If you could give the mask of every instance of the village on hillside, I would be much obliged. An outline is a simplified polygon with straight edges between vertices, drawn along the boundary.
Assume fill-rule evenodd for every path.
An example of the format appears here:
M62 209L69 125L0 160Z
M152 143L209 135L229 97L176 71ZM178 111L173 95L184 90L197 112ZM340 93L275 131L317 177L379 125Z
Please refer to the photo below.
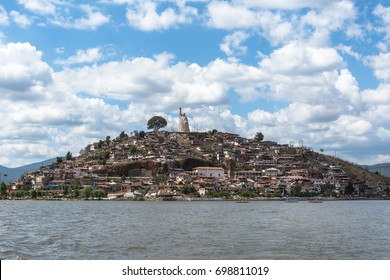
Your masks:
M179 125L179 132L158 131L158 127L148 132L132 132L130 136L123 132L113 140L108 136L103 140L89 145L82 150L76 158L69 152L65 158L59 157L55 163L25 174L18 180L9 184L6 189L2 188L2 197L14 199L34 198L69 199L119 199L142 200L247 199L283 199L287 197L372 198L389 198L389 179L333 157L314 152L310 147L296 146L267 141L261 138L249 139L241 137L237 134L214 130L206 132L190 132L187 117L180 110Z

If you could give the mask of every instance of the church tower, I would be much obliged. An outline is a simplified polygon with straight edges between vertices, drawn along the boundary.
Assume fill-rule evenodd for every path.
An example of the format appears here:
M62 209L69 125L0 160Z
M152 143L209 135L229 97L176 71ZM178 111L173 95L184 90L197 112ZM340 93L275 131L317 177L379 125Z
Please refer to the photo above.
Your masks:
M180 107L179 110L179 132L190 132L189 126L188 119L185 113L182 113L182 109Z

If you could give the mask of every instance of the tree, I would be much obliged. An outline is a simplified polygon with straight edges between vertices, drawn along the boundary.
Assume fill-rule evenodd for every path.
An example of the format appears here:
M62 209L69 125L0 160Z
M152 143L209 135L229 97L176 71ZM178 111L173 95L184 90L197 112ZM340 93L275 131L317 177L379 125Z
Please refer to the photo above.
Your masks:
M296 197L300 197L302 193L301 194L302 188L301 186L294 186L292 190L292 195Z
M350 195L354 192L354 188L353 185L351 181L350 180L345 188L345 193L346 195Z
M158 185L164 183L166 183L168 180L168 176L163 174L159 174L154 177L154 182Z
M95 197L99 199L100 201L104 196L105 198L105 194L104 190L100 189L96 189L98 190L94 190L93 193L93 197Z
M138 134L138 137L142 139L145 138L146 134L142 129Z
M132 145L129 147L129 151L131 154L135 154L139 152L138 148L136 147L138 146Z
M1 182L0 189L0 195L1 197L5 197L6 196L7 188L6 184L3 182Z
M30 191L30 195L32 199L36 199L37 197L37 192L35 189Z
M66 160L72 160L73 158L73 156L71 152L69 150L66 155Z
M71 182L71 190L73 194L74 198L78 198L80 195L80 189L81 183L80 179L76 178L78 179L73 179Z
M187 184L182 188L182 193L186 195L192 194L196 194L198 193L197 189L194 186Z
M262 142L264 140L264 136L261 132L257 132L254 139L258 142Z
M147 123L147 128L149 129L153 129L153 131L157 131L161 128L165 127L167 124L167 123L166 119L160 116L153 116L152 119L151 117Z
M87 186L82 190L82 194L85 199L89 199L92 195L93 194L93 190L91 186Z
M128 136L123 130L117 138L119 140L123 139L128 137Z
M62 157L56 157L56 162L58 163L62 163L63 159Z
M71 191L71 187L69 186L65 186L64 189L63 193L63 197L67 197L70 193Z

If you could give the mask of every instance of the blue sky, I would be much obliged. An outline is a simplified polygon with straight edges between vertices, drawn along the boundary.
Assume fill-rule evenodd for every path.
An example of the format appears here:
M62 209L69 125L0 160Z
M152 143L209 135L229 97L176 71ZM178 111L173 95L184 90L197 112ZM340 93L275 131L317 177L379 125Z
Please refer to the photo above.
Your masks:
M390 27L390 1L314 0L236 0L230 1L186 0L119 0L83 1L61 0L16 0L12 1L0 1L0 79L1 105L0 165L14 167L62 155L69 151L76 155L85 146L109 135L114 138L124 131L129 134L135 130L146 130L147 120L154 115L162 115L168 120L168 131L177 129L178 108L182 107L188 116L191 130L206 131L213 129L238 133L244 137L253 138L257 131L263 132L265 139L285 143L300 143L356 163L368 164L390 162Z

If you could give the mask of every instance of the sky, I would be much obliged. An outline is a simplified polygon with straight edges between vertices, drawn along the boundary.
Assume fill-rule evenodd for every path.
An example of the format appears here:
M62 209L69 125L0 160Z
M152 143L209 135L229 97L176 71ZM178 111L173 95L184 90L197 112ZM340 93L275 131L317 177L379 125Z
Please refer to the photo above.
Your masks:
M390 161L390 0L338 0L234 0L230 1L208 0L97 0L93 1L57 0L24 0L0 1L0 166L15 167L63 155L69 151L76 156L87 145L109 136L114 139L123 131L130 135L135 130L147 130L147 121L156 114L168 119L167 131L177 131L179 107L187 114L192 132L214 130L236 133L243 137L253 138L257 132L262 132L265 140L297 146L301 145L359 164L376 164Z

